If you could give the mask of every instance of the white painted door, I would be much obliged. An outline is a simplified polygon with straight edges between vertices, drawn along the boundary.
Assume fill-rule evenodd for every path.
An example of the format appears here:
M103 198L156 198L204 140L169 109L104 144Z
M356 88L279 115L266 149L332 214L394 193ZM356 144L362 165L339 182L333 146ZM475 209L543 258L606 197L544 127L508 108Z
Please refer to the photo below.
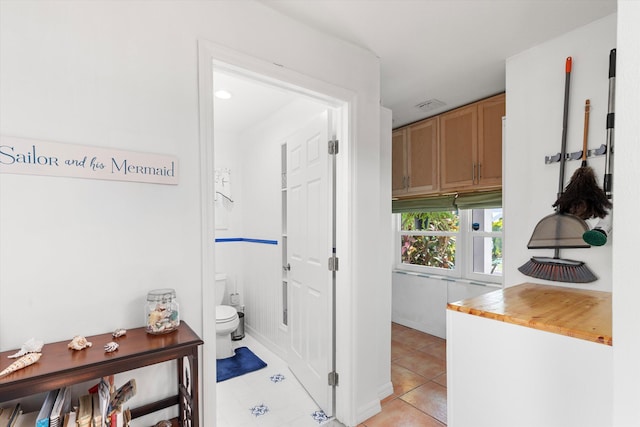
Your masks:
M327 111L287 139L287 182L288 186L287 223L288 261L290 265L289 278L289 310L290 346L288 350L288 362L292 371L327 416L333 416L333 399L334 387L328 385L328 374L333 370L333 274L328 267L328 260L333 250L333 162L328 150L328 141L333 138L331 113Z

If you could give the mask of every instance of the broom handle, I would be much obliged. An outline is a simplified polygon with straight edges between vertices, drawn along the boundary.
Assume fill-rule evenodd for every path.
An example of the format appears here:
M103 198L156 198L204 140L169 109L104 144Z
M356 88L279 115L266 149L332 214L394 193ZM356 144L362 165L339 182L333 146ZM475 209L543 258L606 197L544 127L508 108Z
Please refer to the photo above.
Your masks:
M560 167L558 193L558 199L563 194L564 186L565 163L566 157L567 127L568 115L569 99L570 79L572 64L572 57L567 57L566 64L564 101L563 122L562 137L561 150Z
M587 161L588 133L589 119L590 105L590 101L588 98L585 102L585 109L584 128L583 145L582 158L582 162L581 167L587 167Z
M605 171L603 189L607 197L610 199L612 198L612 172L613 166L612 162L613 158L614 134L615 108L615 91L616 69L616 49L612 49L610 52L609 63L609 83L608 106L608 112L606 122L607 135L606 136L606 150Z

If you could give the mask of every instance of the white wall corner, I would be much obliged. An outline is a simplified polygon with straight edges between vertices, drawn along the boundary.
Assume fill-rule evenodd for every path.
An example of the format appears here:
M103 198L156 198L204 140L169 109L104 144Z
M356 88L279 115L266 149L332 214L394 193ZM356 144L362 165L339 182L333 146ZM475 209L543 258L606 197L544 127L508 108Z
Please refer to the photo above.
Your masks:
M638 383L640 379L638 364L640 357L640 317L636 303L640 297L640 289L637 285L638 273L635 267L638 262L636 249L640 240L640 228L636 225L639 205L637 184L640 178L639 160L640 156L640 56L640 1L618 0L615 133L616 149L614 159L613 183L614 205L614 227L615 239L613 251L613 368L613 426L637 426L640 413L638 402Z

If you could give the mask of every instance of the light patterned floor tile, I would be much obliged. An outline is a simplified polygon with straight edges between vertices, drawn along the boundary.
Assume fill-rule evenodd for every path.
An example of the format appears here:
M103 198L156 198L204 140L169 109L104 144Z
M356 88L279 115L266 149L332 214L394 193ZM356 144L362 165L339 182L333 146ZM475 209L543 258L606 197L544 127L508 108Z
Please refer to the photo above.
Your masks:
M218 420L216 427L345 427L337 420L317 421L311 414L320 410L289 369L286 363L247 334L244 340L234 342L234 348L246 346L268 364L266 368L217 384ZM359 424L359 427L419 427L446 427L446 341L394 323L392 327L392 357L393 361L392 378L395 393L383 403L383 412ZM264 405L269 409L263 415L255 416L250 409L257 405Z
M247 334L243 340L234 342L234 348L245 346L249 348L259 357L267 363L268 367L217 384L217 397L218 405L217 410L219 427L273 426L302 425L292 423L296 421L307 420L310 426L330 426L330 421L315 421L311 414L320 409L297 380L284 361L275 355ZM261 405L269 409L261 415L259 409L250 410Z

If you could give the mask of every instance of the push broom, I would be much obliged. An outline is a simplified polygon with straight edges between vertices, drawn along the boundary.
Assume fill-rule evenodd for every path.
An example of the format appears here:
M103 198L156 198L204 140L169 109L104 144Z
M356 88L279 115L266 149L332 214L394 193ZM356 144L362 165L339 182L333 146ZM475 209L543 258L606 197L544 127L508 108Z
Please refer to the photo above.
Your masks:
M574 215L560 212L556 205L556 212L543 218L536 226L527 247L531 249L544 248L554 248L554 257L534 257L517 269L522 273L528 276L547 280L577 283L584 283L591 282L597 279L583 261L560 259L560 248L586 248L590 247L582 238L583 233L589 229L584 220ZM566 156L567 125L570 81L572 58L566 58L563 124L558 194L558 199L562 197L564 186L564 175Z

